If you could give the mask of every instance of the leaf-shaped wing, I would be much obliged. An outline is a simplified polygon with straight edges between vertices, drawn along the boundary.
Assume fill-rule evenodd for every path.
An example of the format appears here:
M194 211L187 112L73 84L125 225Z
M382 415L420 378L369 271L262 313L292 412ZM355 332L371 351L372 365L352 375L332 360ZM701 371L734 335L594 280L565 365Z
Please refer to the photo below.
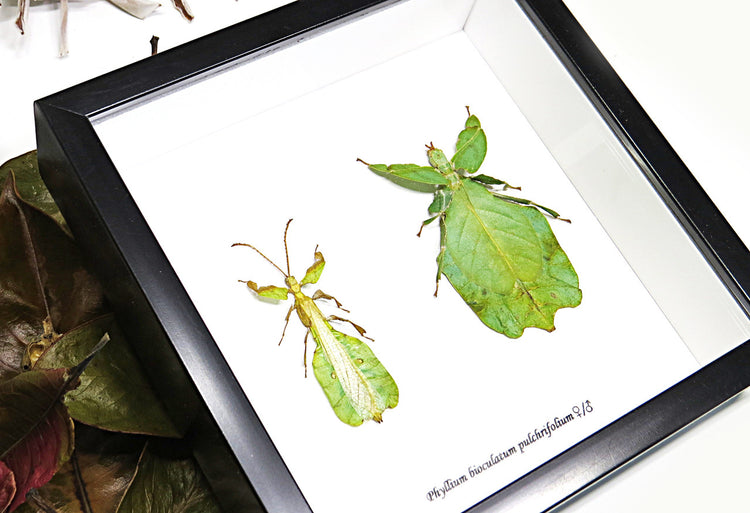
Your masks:
M336 414L342 422L357 427L367 420L381 421L383 412L387 409L397 406L399 398L398 388L394 380L366 343L356 338L331 329L335 342L332 347L326 347L330 343L318 343L313 358L313 367L315 375Z
M446 215L446 247L442 263L442 271L465 301L487 326L512 338L520 337L526 327L537 327L551 332L554 328L554 314L560 308L580 305L582 295L578 285L578 276L554 235L545 217L535 208L506 202L493 196L481 186L468 180L463 180L464 188L456 193Z
M448 181L441 173L431 166L421 166L414 164L395 164L388 166L384 164L368 164L369 169L379 174L387 177L395 181L410 182L419 184L438 185L447 185Z
M300 286L307 284L312 284L317 283L321 275L325 265L325 260L321 252L315 250L314 258L314 262L307 270L305 275L303 279L300 283Z
M470 114L465 124L465 129L460 132L456 145L456 152L451 160L453 165L456 170L463 169L469 173L473 173L477 171L481 165L485 157L487 148L487 143L486 136L477 117Z

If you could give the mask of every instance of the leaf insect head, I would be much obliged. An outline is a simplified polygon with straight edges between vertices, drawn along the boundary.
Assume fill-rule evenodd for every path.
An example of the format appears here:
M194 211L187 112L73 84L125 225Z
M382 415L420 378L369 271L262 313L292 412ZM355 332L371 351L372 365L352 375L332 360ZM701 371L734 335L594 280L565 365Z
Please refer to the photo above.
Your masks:
M289 219L284 230L284 242L286 265L286 272L279 266L254 246L246 243L236 243L231 246L243 246L251 248L277 269L285 278L286 287L272 285L260 286L250 280L237 280L245 284L259 296L271 299L286 300L291 293L295 298L295 302L290 308L285 319L285 325L279 343L280 345L283 340L292 312L296 310L303 325L310 328L309 309L309 304L304 298L311 299L302 292L301 287L307 284L314 284L319 280L325 265L325 260L317 245L314 252L314 262L307 270L303 279L299 282L291 275L287 239L288 228L293 219ZM333 300L340 309L346 311L338 300L331 296L320 291L316 291L312 296L311 300L322 299Z

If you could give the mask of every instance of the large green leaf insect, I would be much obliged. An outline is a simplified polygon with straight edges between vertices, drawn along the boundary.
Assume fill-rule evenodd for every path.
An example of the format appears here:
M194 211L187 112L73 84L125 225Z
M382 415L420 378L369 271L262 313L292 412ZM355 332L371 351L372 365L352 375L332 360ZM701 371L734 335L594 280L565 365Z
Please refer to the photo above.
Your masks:
M456 152L450 160L431 143L427 146L428 166L413 164L370 164L360 159L371 170L405 187L434 192L434 198L428 209L431 216L423 222L420 229L438 219L440 226L440 248L437 258L436 297L441 275L445 275L464 300L488 327L511 338L521 337L526 327L535 327L550 331L554 330L554 315L559 308L579 306L582 297L577 274L553 233L545 216L569 222L553 210L528 200L501 193L513 187L503 181L484 174L477 174L487 152L486 136L477 117L471 114L467 106L468 118L456 144Z
M305 337L305 377L307 360L306 352L307 336L311 334L316 343L312 364L314 373L335 413L341 421L352 426L358 426L369 419L381 423L384 410L398 406L399 389L392 377L366 344L358 339L333 329L329 321L340 321L350 323L361 336L368 339L363 328L346 319L336 316L324 316L315 301L322 299L334 301L338 308L345 311L337 299L319 290L309 297L301 290L304 285L317 283L326 264L322 253L315 249L313 264L308 268L302 281L298 281L290 272L286 237L291 218L287 223L284 235L287 272L283 270L251 244L239 243L231 245L250 247L284 274L286 287L270 285L258 286L255 282L240 280L259 296L284 301L290 294L295 299L286 316L285 323L279 345L283 339L292 312L296 311L301 322L307 329Z

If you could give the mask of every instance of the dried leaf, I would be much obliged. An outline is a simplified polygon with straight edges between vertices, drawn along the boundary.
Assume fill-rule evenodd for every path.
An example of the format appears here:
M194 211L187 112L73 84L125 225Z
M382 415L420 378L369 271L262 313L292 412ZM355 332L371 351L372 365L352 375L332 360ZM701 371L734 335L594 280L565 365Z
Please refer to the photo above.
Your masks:
M30 0L18 0L18 15L15 23L21 34L25 34L25 22L27 18L27 10L30 4Z
M189 6L185 0L172 0L174 6L187 21L192 21L194 17Z
M4 182L8 175L12 173L15 179L18 196L31 205L41 210L54 219L68 234L72 236L58 207L41 177L38 167L37 152L33 150L10 160L0 166L0 182Z
M61 9L62 15L60 27L60 46L59 55L64 56L68 54L67 34L68 18L69 9L68 6L68 0L60 0L61 5Z
M68 461L46 485L39 489L17 513L48 513L51 508L58 513L116 513L122 498L130 486L135 475L139 458L145 446L145 438L106 432L77 424L75 459Z
M0 382L20 372L26 351L45 343L44 334L63 333L103 313L103 292L97 281L84 269L80 253L74 242L52 218L20 198L15 185L14 174L10 172L0 193Z
M162 5L152 0L109 0L110 2L119 7L124 11L138 18L143 19L148 16L157 8ZM59 44L60 50L60 56L68 55L67 34L68 14L69 10L68 5L68 0L60 0L61 8L60 40ZM22 34L25 34L25 27L31 0L18 0L18 15L16 19L15 24ZM186 20L191 21L194 17L189 6L185 0L171 0L174 6Z
M158 2L150 0L108 0L113 4L130 14L140 19L143 19L150 15L153 11L161 5Z

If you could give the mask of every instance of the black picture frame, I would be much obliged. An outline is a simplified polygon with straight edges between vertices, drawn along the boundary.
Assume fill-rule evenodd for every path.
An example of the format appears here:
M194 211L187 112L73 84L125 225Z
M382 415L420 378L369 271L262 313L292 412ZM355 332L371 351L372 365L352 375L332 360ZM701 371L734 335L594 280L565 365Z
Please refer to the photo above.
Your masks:
M256 58L393 3L398 0L301 0L35 102L39 164L43 177L106 290L118 318L143 361L160 363L146 368L177 424L186 428L198 460L227 511L256 511L261 507L272 513L312 511L248 401L134 202L92 126L91 118L135 106L142 100L206 78L241 61ZM517 0L622 143L641 164L642 170L744 311L750 316L750 252L561 1ZM550 509L605 477L750 386L750 344L746 342L468 510L474 513L486 511L523 511L530 496L545 491L544 505L535 509Z

